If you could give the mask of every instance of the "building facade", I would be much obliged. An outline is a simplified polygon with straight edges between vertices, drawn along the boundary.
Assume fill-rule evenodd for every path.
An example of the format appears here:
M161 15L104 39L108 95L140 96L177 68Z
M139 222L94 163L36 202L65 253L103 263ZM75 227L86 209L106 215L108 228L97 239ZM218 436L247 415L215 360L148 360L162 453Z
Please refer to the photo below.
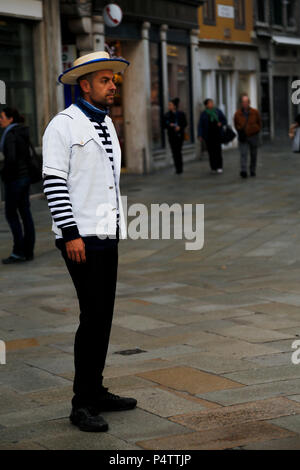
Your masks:
M298 106L293 105L291 100L292 88L292 82L300 78L300 67L299 63L300 55L300 2L296 0L256 0L254 5L256 42L259 54L259 60L260 106L263 118L263 132L265 137L272 140L278 138L287 138L288 129L295 116L299 111Z
M117 56L123 56L132 63L124 76L118 77L118 93L111 114L118 131L123 152L122 166L125 171L136 173L146 173L173 163L165 132L162 127L163 115L166 111L169 99L179 96L181 108L186 112L189 126L183 154L186 160L196 157L196 119L194 99L196 85L193 75L193 65L196 59L197 39L197 10L204 0L121 0L117 2L124 12L122 24L115 28L109 28L104 25L102 11L108 0L16 0L12 2L0 2L0 45L1 51L0 80L5 81L7 92L7 105L17 107L25 117L35 145L40 148L43 133L50 119L74 99L74 90L67 90L56 81L62 69L70 67L77 56L104 49Z
M41 142L42 133L50 115L56 112L63 102L63 96L56 83L57 74L61 71L61 51L59 4L59 0L16 0L12 2L0 1L0 49L1 53L0 78L6 85L6 100L7 105L18 108L25 118L30 128L32 141L38 146Z
M120 0L116 2L123 9L123 22L117 28L110 28L104 25L102 16L103 8L108 2L104 0L84 1L61 0L62 47L66 53L66 57L86 54L94 50L107 50L111 55L124 57L131 62L124 76L118 77L118 90L115 104L111 110L111 116L117 128L123 153L122 164L123 170L133 173L146 173L171 164L172 159L163 125L163 116L167 109L169 99L180 97L180 107L187 115L188 122L187 139L184 145L184 160L195 159L197 143L196 134L196 108L194 101L196 83L193 74L193 65L196 61L197 37L197 10L203 1L187 0L183 1L157 0Z
M232 124L234 114L239 104L239 100L242 93L247 93L251 100L252 106L256 107L258 103L258 81L257 70L259 65L257 47L253 41L253 7L252 0L208 0L205 5L199 8L199 23L200 31L199 38L198 65L200 72L200 83L197 100L202 104L199 110L203 109L203 101L207 98L213 98L216 104L227 116L228 122Z

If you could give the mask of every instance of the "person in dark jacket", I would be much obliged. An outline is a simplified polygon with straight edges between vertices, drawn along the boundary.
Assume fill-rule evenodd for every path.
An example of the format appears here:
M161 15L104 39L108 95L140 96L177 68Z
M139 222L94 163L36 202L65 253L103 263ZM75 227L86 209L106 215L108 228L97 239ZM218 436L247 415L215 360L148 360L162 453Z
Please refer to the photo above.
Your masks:
M227 120L222 111L214 106L214 101L209 98L204 101L205 109L201 114L198 126L198 138L205 141L209 157L210 166L213 173L223 173L223 162L221 141L222 131L222 127L227 124Z
M168 106L169 110L164 117L164 128L167 129L169 141L176 170L176 174L180 174L183 173L183 169L182 148L184 140L184 134L187 123L186 116L184 112L178 110L179 102L180 102L179 98L175 98L169 102Z
M29 192L30 186L29 161L30 153L29 128L23 125L24 119L17 110L10 108L5 108L0 114L0 127L4 129L0 142L0 150L4 155L4 164L1 172L1 176L4 183L5 205L5 215L13 236L13 247L11 255L7 258L2 260L2 264L9 264L22 262L32 260L34 256L35 232L34 224L30 208Z

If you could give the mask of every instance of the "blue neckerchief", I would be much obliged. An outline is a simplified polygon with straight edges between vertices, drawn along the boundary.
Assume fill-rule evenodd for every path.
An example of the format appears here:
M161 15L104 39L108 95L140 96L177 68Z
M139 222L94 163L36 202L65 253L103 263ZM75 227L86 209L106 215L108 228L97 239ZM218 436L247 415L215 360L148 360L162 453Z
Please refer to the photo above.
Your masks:
M13 123L9 125L5 128L5 129L2 135L0 142L0 151L3 152L5 140L7 133L14 127L18 125L18 123Z
M91 118L97 122L103 122L105 118L108 114L108 110L101 110L88 102L81 97L79 97L76 102L75 104L82 110L87 117Z

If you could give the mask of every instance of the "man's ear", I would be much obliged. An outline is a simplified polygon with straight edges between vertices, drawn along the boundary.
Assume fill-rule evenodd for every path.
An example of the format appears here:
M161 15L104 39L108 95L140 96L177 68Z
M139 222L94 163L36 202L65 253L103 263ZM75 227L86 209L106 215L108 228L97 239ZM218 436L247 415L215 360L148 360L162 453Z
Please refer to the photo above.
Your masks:
M84 79L80 80L79 84L84 94L85 93L89 93L91 89L91 86L88 80L87 79Z

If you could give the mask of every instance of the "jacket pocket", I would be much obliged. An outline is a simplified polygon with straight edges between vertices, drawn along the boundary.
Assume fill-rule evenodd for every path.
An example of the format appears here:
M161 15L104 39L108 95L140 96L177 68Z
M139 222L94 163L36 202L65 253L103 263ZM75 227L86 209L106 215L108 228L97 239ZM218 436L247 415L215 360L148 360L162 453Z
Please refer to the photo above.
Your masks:
M88 137L76 139L72 144L71 149L71 165L73 170L76 171L84 170L93 168L97 162L97 157L99 158L97 151L96 144L91 136L86 136Z

